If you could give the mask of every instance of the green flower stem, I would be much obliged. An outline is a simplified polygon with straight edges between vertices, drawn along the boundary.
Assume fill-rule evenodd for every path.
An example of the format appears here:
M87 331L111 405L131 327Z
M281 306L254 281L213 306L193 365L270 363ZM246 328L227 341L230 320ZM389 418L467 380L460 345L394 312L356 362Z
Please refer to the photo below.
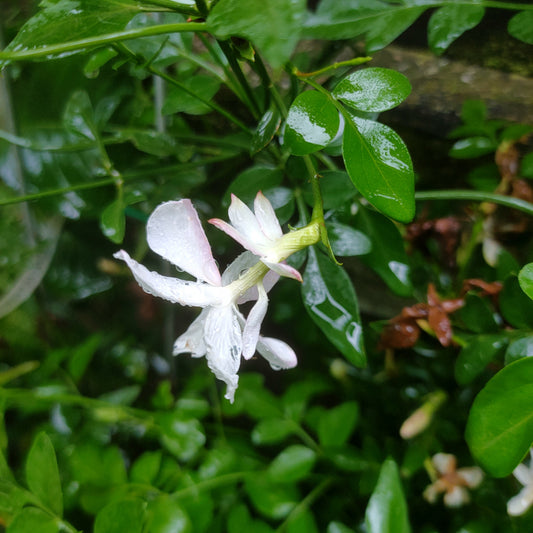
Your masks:
M0 51L0 61L9 61L32 60L65 53L86 50L92 48L127 40L170 33L183 32L202 32L207 30L206 23L191 22L187 23L161 24L162 25L126 30L77 40L64 43L54 44L25 50L13 51Z
M533 216L533 203L528 202L520 199L482 191L468 190L439 190L437 191L420 191L415 193L415 200L453 200L486 202L493 203L508 207L513 208Z
M291 521L292 520L301 513L310 508L317 499L321 497L324 492L330 487L334 480L334 477L328 477L318 485L301 501L295 506L280 526L276 529L276 533L281 533L285 531Z
M319 445L309 434L301 425L294 421L292 425L294 433L302 440L302 442L315 451L318 455L322 455L323 452Z
M347 67L351 67L363 64L371 61L372 57L366 56L368 57L359 57L344 61L334 63L323 68L315 71L306 73L300 71L295 67L292 68L292 74L301 79L311 78L337 70L339 68Z

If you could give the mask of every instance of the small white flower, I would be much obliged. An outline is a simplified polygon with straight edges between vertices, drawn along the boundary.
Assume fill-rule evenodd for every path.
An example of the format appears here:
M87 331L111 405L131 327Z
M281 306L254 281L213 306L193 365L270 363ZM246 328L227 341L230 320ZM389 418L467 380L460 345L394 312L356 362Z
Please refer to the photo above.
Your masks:
M518 516L524 514L533 504L533 448L530 452L531 457L529 467L522 463L515 468L513 472L514 477L523 485L522 490L515 496L508 501L507 506L507 511L510 516Z
M447 507L459 507L469 502L470 498L467 488L476 488L481 484L484 475L482 470L478 467L456 468L457 464L457 458L452 454L436 453L431 460L431 464L436 473L436 480L426 488L423 495L425 499L431 503L435 503L439 494L444 493L444 502Z
M282 276L290 277L302 282L302 277L297 270L283 262L290 255L308 245L316 243L319 238L319 230L317 225L313 224L299 230L283 234L281 227L270 202L262 193L258 192L254 201L254 213L249 209L247 205L234 195L231 196L232 200L228 212L231 224L219 219L212 219L208 221L226 233L258 257L267 266Z
M147 223L147 241L152 250L181 269L195 277L197 282L164 276L150 271L134 260L123 249L113 256L125 261L139 284L145 292L180 305L202 307L202 311L186 332L177 339L174 348L174 354L191 353L193 357L206 356L209 367L217 377L227 384L226 398L233 401L238 382L238 374L241 355L248 359L257 351L276 369L294 367L297 363L294 351L282 341L261 337L258 333L268 305L267 291L279 277L268 271L250 251L242 254L231 264L221 276L212 255L210 246L190 199L163 203L154 210ZM238 309L238 304L257 299L246 320Z

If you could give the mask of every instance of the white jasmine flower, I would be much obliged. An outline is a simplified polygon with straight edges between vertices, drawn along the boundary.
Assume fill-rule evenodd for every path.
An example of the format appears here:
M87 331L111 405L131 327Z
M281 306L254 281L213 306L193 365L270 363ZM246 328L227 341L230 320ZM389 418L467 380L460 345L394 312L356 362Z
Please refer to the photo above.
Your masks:
M439 494L444 493L444 502L447 507L459 507L469 502L470 498L467 488L475 488L479 486L483 479L483 471L478 467L456 468L457 464L457 458L452 454L436 453L431 460L431 465L435 472L435 481L426 488L423 495L425 499L431 503L435 503Z
M522 463L515 468L513 472L514 477L523 485L522 490L515 496L508 501L507 506L507 511L510 516L518 516L524 514L533 504L533 449L530 452L531 457L529 467Z
M145 292L180 305L202 307L202 311L186 332L177 339L174 348L174 354L189 352L194 357L206 356L209 367L217 377L227 384L226 398L233 401L238 382L238 376L241 354L246 358L252 357L256 350L276 369L294 367L297 363L294 351L282 341L261 337L258 333L268 305L267 289L274 284L279 276L269 273L268 268L249 252L245 252L232 263L221 276L212 255L211 249L196 212L190 200L185 199L162 204L155 209L147 222L147 241L152 250L184 271L195 277L198 281L191 281L165 276L150 271L134 260L123 249L113 256L125 261L139 284ZM251 300L257 300L246 320L238 309L238 304Z
M262 193L258 192L254 201L254 213L247 205L234 195L231 196L232 200L228 210L228 214L231 224L219 219L212 219L208 221L226 233L258 257L267 266L282 276L290 277L302 282L301 275L297 270L283 262L291 254L319 240L319 229L317 224L312 224L301 229L284 234L270 202Z

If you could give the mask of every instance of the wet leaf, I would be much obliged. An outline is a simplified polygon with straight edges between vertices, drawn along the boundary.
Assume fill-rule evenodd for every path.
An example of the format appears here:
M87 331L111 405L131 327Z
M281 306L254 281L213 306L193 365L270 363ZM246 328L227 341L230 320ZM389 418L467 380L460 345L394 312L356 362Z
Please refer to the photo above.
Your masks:
M450 44L466 31L473 28L478 25L484 15L484 7L477 5L454 5L452 4L441 7L434 12L431 17L428 24L428 42L431 49L435 54L440 55L448 48Z
M529 298L533 299L533 263L529 263L522 268L520 272L518 277L519 283L521 288L524 292Z
M455 142L449 153L450 156L459 159L467 159L479 157L491 153L495 151L497 147L496 143L492 140L486 137L481 137L469 137Z
M355 229L350 226L337 222L327 222L326 226L330 243L335 255L340 257L357 256L367 254L371 251L372 243L366 235L360 231Z
M501 313L504 319L516 328L532 329L533 325L533 302L531 298L523 292L519 280L516 276L511 276L505 280L503 288L500 294L499 300Z
M509 345L506 351L505 356L505 364L507 365L517 360L525 357L529 357L533 356L533 336L525 336L512 341Z
M394 70L383 68L367 68L357 71L342 79L336 86L331 95L358 110L366 112L379 112L388 110L400 104L411 93L411 86L407 78L402 74Z
M119 244L123 241L125 232L125 214L124 212L125 206L121 196L108 205L102 212L100 219L100 227L104 235L110 239L114 243Z
M302 293L304 304L312 319L340 352L355 366L365 366L366 358L358 307L357 298L350 279L344 270L322 254L310 247L308 255L308 261L303 278Z
M252 138L250 152L254 154L262 150L271 142L279 128L281 121L281 117L277 107L273 107L264 113L260 120Z
M402 222L409 222L415 214L414 185L414 174L410 157L406 147L398 135L385 125L373 121L352 117L351 121L346 119L343 142L343 156L347 172L358 190L372 205L388 216Z
M466 439L473 456L489 474L495 477L503 477L509 475L522 460L529 450L533 441L533 358L526 357L505 367L492 378L476 397L470 411L466 429Z
M248 168L239 174L232 182L223 196L222 203L226 208L230 203L230 197L232 193L244 202L250 204L254 199L259 190L264 191L271 188L278 187L281 183L283 178L283 174L280 169L270 166L258 164Z
M339 128L339 113L331 101L323 94L316 91L305 91L296 97L289 109L284 136L284 145L289 148L294 155L305 155L316 151L328 145L336 135Z

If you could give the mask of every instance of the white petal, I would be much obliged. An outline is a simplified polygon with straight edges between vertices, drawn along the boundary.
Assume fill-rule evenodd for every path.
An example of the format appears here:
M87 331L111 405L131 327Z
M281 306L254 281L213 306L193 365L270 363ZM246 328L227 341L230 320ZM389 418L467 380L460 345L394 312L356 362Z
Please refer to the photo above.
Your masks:
M273 207L269 200L259 190L254 201L254 212L256 217L263 232L270 240L274 241L282 237L283 233Z
M232 296L227 289L223 287L215 287L203 283L186 281L176 278L166 277L151 271L131 258L124 249L114 254L115 258L120 259L126 262L136 280L144 291L152 295L162 298L171 302L187 306L204 307L212 305L221 305L230 300Z
M475 488L479 486L483 480L484 474L480 467L467 467L465 468L461 468L457 470L457 475L464 480L468 487Z
M533 483L533 474L529 468L524 465L526 464L520 463L513 471L513 475L522 485L526 486Z
M280 277L277 273L270 269L263 278L263 285L267 294L271 289L275 284L276 284ZM258 293L257 286L255 285L247 290L237 301L238 305L245 303L249 301L254 301L258 299Z
M269 362L271 367L275 370L294 368L297 364L297 358L293 349L286 343L278 339L260 336L257 345L257 351Z
M179 337L175 341L173 349L173 355L178 355L182 353L190 353L192 357L201 357L205 355L207 350L204 339L204 332L205 320L209 310L207 309L203 309L199 316L194 320L186 331Z
M230 224L220 219L214 218L208 221L208 222L227 234L229 236L242 245L245 249L250 251L257 255L262 255L262 250L256 246L255 246L254 242L249 240L246 236L239 231Z
M217 308L211 308L207 315L204 330L207 349L207 359L208 365L217 378L223 381L227 384L226 398L233 402L235 391L238 385L238 378L237 373L239 369L242 350L242 339L241 328L233 306L224 306Z
M530 508L533 503L533 491L531 487L525 487L515 496L508 501L507 506L507 511L509 515L514 516L518 516L523 514Z
M250 359L255 353L260 331L261 325L266 313L268 305L268 298L265 290L261 282L257 284L258 294L258 300L251 310L247 318L243 331L243 347L242 354L245 359Z
M470 497L468 491L463 487L459 486L455 486L451 491L447 492L444 496L444 502L446 506L454 508L459 507L466 504L470 501Z
M432 504L436 502L439 495L442 491L442 489L437 482L436 482L427 486L423 493L423 496L429 503L433 503Z
M440 474L445 474L454 471L456 467L456 457L452 454L438 453L433 456L432 461L433 465Z
M195 209L190 200L184 200L167 202L160 205L154 210L147 223L147 240L151 249L175 265L199 279L213 285L221 285L220 275L212 254L211 249Z
M258 247L269 247L271 243L265 234L264 234L257 218L247 205L234 195L232 195L232 200L228 211L228 215L234 228L250 242L255 244Z
M302 282L302 277L300 273L293 267L285 263L274 263L264 260L261 261L272 270L273 270L281 276L286 277L292 278L298 281Z

